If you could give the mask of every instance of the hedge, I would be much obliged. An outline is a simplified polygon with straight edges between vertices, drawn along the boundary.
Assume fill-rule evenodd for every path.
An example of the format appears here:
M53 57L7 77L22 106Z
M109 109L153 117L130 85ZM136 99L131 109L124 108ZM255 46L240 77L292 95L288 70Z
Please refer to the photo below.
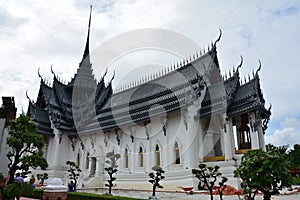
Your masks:
M25 197L33 198L38 199L42 199L43 195L43 190L41 189L36 189L32 188L32 186L30 184L26 183L23 184L22 192L22 196Z
M116 196L112 196L96 194L91 193L79 192L68 192L67 199L70 200L140 200L142 199L134 198L124 197Z
M293 185L300 185L300 177L296 178L294 178L293 181Z

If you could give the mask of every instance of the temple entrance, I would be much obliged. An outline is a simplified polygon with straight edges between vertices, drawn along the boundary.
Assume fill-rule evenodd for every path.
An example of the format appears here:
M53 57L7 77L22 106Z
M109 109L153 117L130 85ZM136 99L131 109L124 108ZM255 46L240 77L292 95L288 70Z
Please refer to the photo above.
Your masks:
M233 124L235 127L235 133L236 147L237 149L235 150L248 150L252 148L252 139L251 132L253 132L252 128L250 124L249 113L234 117Z
M93 157L91 159L91 167L89 176L92 177L96 176L95 175L96 169L96 159L97 158Z
M203 151L204 161L206 161L223 160L224 158L222 147L221 134L220 130L222 126L221 124L220 117L219 115L213 115L209 118L203 119L204 134L204 138L203 147L204 145Z
M250 129L248 125L246 124L242 124L238 129L238 136L237 134L238 142L238 149L251 149L251 142Z

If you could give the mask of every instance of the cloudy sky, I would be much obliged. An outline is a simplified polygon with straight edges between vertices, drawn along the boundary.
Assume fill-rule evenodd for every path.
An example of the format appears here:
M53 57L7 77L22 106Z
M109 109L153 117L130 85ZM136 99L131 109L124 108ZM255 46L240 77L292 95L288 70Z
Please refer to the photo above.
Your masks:
M240 71L242 77L247 76L258 68L258 58L262 63L262 68L259 74L267 108L272 102L272 115L266 135L266 141L278 145L300 143L300 108L299 94L300 78L300 51L299 42L300 28L299 24L300 14L300 1L231 1L169 0L165 1L157 0L100 1L60 0L45 1L31 0L0 0L0 7L0 96L15 96L19 114L22 109L27 110L28 101L25 94L26 90L33 101L37 95L40 80L37 74L38 67L44 79L53 80L50 67L53 63L53 71L65 81L69 81L76 71L82 56L86 38L89 13L89 6L93 4L90 50L96 49L100 45L111 38L122 33L143 28L154 28L174 31L196 42L199 46L206 47L218 37L220 27L223 32L221 40L218 44L218 55L223 75L240 63L240 55L244 56L244 63ZM134 54L130 58L140 58L146 66L150 61L145 61L145 57ZM176 62L175 58L171 57L169 62ZM114 64L121 65L119 61Z

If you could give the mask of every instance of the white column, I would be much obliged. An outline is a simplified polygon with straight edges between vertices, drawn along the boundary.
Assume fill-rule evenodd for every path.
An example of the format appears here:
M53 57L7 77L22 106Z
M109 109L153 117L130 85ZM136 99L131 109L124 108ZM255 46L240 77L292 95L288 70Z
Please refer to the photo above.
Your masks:
M260 122L257 128L258 128L258 132L259 144L259 148L263 150L264 151L266 151L265 142L264 136L262 128L261 118L260 121Z
M55 149L54 153L55 151L53 158L52 156L54 162L54 166L57 167L57 166L61 166L61 159L60 159L62 154L61 149L61 148L63 144L64 140L68 139L66 138L64 138L62 133L61 132L57 130L56 136L57 134L58 136L58 140L55 144ZM65 144L66 146L70 144ZM70 146L67 147L71 148Z
M91 173L92 163L92 158L90 155L88 158L89 165L88 166L88 175L89 177Z
M230 118L227 119L227 121L225 117L225 124L226 130L224 131L225 137L224 136L225 140L225 158L226 162L228 160L232 160L233 158L233 150L232 145L233 147L232 138L232 132L233 134L232 125L232 119Z
M249 123L253 125L252 126L250 129L251 145L251 149L257 149L261 148L259 146L259 140L257 130L256 132L255 127L253 127L255 123L256 119L255 113L250 113L250 118Z
M98 156L97 158L96 156L96 164L95 177L97 177L101 176L101 173L102 175L104 169L103 165L103 161L102 157Z
M201 128L199 128L199 139L198 137L199 143L199 161L202 162L203 162L204 156L204 147L205 143L204 142L204 130L201 122Z
M201 128L198 120L191 120L187 122L188 124L188 130L184 130L187 138L189 139L187 141L189 145L190 145L188 149L188 156L189 164L185 163L189 168L197 168L197 167L199 164L199 160L195 156L199 150L199 141L198 132ZM187 114L190 119L193 119L193 115L194 117L197 113L193 111L196 111L197 110L195 106L192 106L188 108L188 112ZM174 153L174 146L171 147L172 151L172 158ZM174 162L174 158L173 157L172 159L172 162ZM183 148L186 149L186 148L187 147Z
M144 168L147 173L149 173L152 169L153 165L154 167L154 163L153 161L152 163L151 155L154 155L155 145L153 149L151 147L151 138L145 143L149 144L147 146L146 152L147 151L146 153L144 153L143 160L144 158ZM146 151L144 149L144 152ZM154 161L154 159L152 160Z
M250 131L251 141L251 149L257 149L261 148L259 146L258 136L257 132L251 129Z
M138 161L137 156L139 150L139 146L137 149L135 143L136 143L135 139L133 144L132 142L131 148L132 146L131 151L130 153L129 151L129 170L132 174L133 173L135 172L135 168L137 165Z

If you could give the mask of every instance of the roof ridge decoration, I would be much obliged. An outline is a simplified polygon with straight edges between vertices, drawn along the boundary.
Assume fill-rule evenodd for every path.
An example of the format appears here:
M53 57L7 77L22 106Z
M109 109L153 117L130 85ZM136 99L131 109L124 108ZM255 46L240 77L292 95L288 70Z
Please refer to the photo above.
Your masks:
M215 47L218 41L219 43L220 40L222 35L222 31L220 27L219 29L219 36L215 42L214 42L213 46Z
M257 70L256 71L255 76L258 76L258 73L261 69L261 63L260 59L258 59L259 65Z
M38 75L41 79L42 81L42 77L40 73L40 66L38 69Z
M56 76L56 75L53 70L53 65L52 63L50 67L51 71L51 72L54 76L55 78Z
M38 67L38 76L39 76L41 80L40 79L41 83L39 84L47 85L45 86L50 87L49 84L48 82L47 84L47 80L45 77L44 80L40 73L40 67Z
M239 70L241 67L243 63L243 58L241 54L240 57L240 63L235 70L234 65L232 70L232 74L231 76L231 72L229 69L228 74L228 76L226 72L225 72L223 79L225 81L230 79L231 78L239 75Z
M118 88L115 89L114 93L118 93L146 83L156 79L160 78L165 75L182 68L194 62L207 54L216 47L216 43L220 41L222 35L222 31L223 30L219 29L220 32L218 37L217 40L209 45L208 44L207 52L205 48L197 50L193 53L185 57L178 60L164 68L158 70L147 75L141 77L137 79L130 82L127 82L122 85Z
M238 73L239 67L240 69L243 63L243 59L242 55L240 55L240 59L241 59L240 63L237 68L236 70Z
M242 78L240 81L240 84L243 85L247 84L252 81L256 79L258 77L258 73L261 69L261 62L259 58L258 62L259 62L258 68L254 73L254 70L252 70L252 77L251 79L250 74L248 74L248 80L247 82L247 78L245 75L244 78L244 82Z
M26 96L29 101L30 105L31 104L33 103L29 96L28 95L28 90L26 90Z

